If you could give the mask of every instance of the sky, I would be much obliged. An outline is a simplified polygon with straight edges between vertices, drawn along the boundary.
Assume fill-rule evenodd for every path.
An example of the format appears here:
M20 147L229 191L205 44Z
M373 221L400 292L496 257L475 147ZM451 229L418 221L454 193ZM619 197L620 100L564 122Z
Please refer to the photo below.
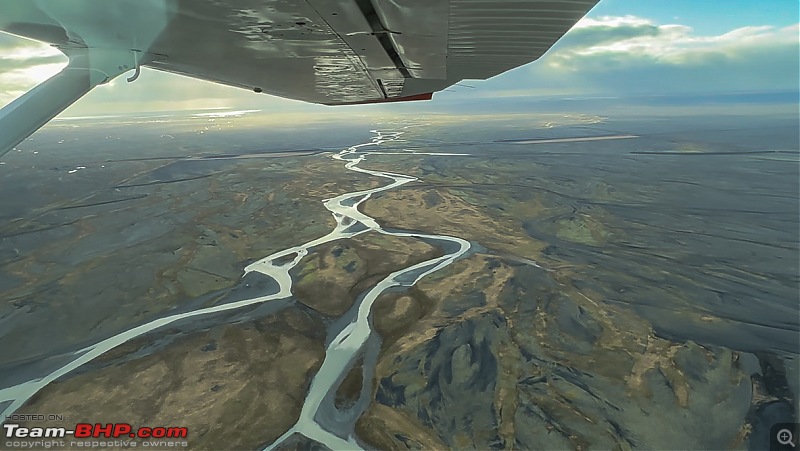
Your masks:
M467 81L436 95L434 102L540 96L575 96L620 97L642 95L678 95L704 93L797 91L800 66L800 29L797 0L601 0L599 4L545 55L537 61L484 81ZM256 109L280 112L311 112L329 108L273 97L146 69L137 83L127 84L123 77L96 89L62 114L72 116L207 108ZM4 105L56 72L66 63L62 54L45 45L0 33L0 105ZM371 106L350 107L350 109L375 108Z

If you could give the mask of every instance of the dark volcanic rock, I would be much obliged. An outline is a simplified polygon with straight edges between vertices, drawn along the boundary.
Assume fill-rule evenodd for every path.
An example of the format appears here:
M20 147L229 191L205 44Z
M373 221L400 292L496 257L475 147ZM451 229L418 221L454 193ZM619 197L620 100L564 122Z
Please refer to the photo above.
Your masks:
M326 446L314 440L312 440L300 434L294 433L288 439L275 448L277 451L329 451L330 449Z
M493 406L499 368L496 356L499 342L507 337L505 320L497 312L444 328L427 344L422 352L404 360L394 374L381 378L376 396L377 401L393 407L403 407L415 411L422 424L434 430L449 447L464 447L474 443L487 444L496 442L497 416Z
M457 290L439 290L436 282L423 283L415 297L433 302L425 316L406 329L406 333L383 350L376 373L375 403L362 417L356 429L360 437L376 448L423 448L439 441L446 447L458 449L578 449L593 448L718 449L745 446L746 420L752 397L749 365L730 349L667 340L656 336L648 322L632 313L598 303L543 270L530 266L512 266L487 258L479 266L474 260L452 270L464 284ZM493 278L475 277L471 271L485 276L490 265ZM452 308L461 300L461 309Z

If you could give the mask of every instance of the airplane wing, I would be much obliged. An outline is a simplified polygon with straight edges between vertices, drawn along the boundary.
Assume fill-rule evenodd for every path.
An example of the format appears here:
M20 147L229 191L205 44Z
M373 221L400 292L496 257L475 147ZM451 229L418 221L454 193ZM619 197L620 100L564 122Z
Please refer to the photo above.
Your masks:
M66 54L70 61L64 70L0 110L0 155L4 154L91 89L131 70L129 81L135 81L142 66L283 97L328 105L337 105L431 99L432 94L464 79L485 79L539 58L600 0L593 0L3 0L0 4L0 30L52 44Z

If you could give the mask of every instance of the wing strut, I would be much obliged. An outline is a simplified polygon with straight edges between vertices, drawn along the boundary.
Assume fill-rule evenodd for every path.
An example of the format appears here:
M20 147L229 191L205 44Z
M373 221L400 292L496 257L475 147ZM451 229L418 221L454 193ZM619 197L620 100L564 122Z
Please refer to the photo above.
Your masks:
M84 48L65 50L70 62L62 71L35 87L0 110L0 156L7 153L41 127L96 86L107 82L131 68L131 52L124 52ZM138 67L138 61L134 61L135 67Z

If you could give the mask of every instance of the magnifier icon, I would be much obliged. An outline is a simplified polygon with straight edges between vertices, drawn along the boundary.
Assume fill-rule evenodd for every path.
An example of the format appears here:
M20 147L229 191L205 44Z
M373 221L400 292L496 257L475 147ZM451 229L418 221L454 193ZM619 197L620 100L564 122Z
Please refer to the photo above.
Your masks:
M782 429L777 432L776 437L779 444L784 445L789 445L793 448L795 448L795 445L793 441L793 436L792 432L788 429Z

